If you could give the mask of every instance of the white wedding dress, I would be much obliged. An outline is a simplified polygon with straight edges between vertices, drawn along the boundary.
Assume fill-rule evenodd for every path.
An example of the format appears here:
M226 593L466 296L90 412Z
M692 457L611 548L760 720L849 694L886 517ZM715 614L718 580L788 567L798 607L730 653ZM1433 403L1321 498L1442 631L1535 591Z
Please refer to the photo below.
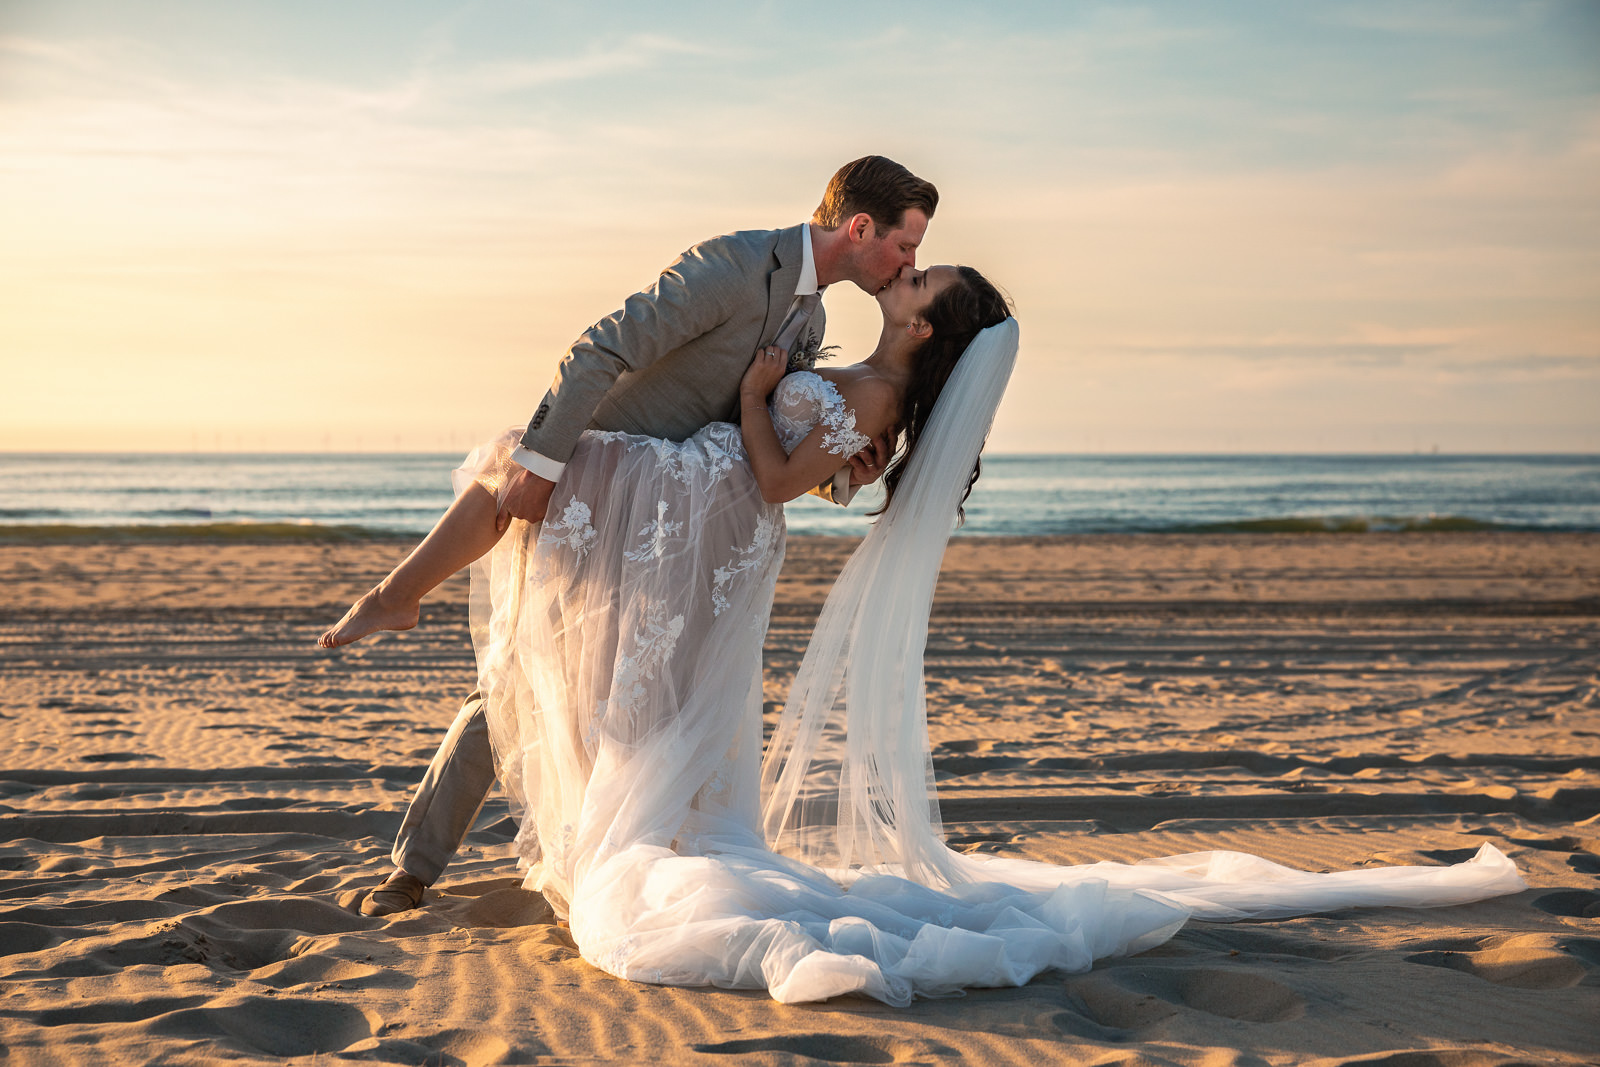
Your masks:
M472 570L472 630L499 774L521 823L516 845L527 879L566 919L583 957L614 975L643 982L767 989L780 1002L814 1001L854 991L897 1005L974 986L1022 985L1043 969L1086 970L1096 958L1137 952L1166 940L1187 920L1285 915L1357 904L1445 905L1521 889L1515 867L1488 844L1473 861L1446 868L1390 868L1314 876L1236 853L1208 853L1140 863L1059 867L1017 859L957 854L942 845L922 701L922 647L938 564L960 496L1015 356L1014 321L994 354L969 349L941 400L894 503L852 559L829 599L762 767L762 648L785 539L782 506L763 503L735 426L715 423L680 444L618 433L586 432L557 486L543 528L518 523ZM833 385L805 371L785 377L773 395L774 423L787 450L820 424L829 447L845 458L865 443ZM515 432L471 455L456 476L498 490Z

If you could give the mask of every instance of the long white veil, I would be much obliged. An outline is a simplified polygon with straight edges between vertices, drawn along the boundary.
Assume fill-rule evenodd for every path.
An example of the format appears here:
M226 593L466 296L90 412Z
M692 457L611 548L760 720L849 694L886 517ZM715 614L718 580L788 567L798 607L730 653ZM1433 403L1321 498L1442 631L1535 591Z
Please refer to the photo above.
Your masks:
M938 573L961 498L1016 361L1019 332L1014 318L982 331L959 360L929 419L888 509L847 563L828 597L768 749L762 771L763 826L769 848L826 869L845 882L865 874L889 874L966 898L986 884L1036 892L1095 884L1157 897L1199 919L1226 920L1300 914L1347 906L1441 906L1517 891L1525 886L1511 861L1487 842L1470 861L1446 867L1384 867L1323 874L1299 871L1242 853L1220 851L1147 859L1135 864L1100 862L1066 868L1013 857L954 853L943 842L927 728L923 671L928 622ZM1137 950L1170 935L1143 928L1157 924L1129 913L1125 927L1098 930L1092 957Z
M1014 318L981 331L960 358L933 409L891 503L843 569L823 609L764 760L762 784L764 828L769 847L825 868L893 871L927 886L947 885L966 880L943 842L925 716L923 669L928 620L939 570L960 502L1012 372L1018 352L1019 328Z

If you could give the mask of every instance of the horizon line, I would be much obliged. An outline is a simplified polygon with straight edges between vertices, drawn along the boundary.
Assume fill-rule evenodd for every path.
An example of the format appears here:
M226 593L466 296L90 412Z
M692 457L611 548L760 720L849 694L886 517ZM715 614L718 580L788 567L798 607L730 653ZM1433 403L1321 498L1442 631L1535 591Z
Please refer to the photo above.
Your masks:
M1420 456L1457 457L1573 457L1600 458L1600 449L1500 450L1450 450L1432 447L1403 450L1356 449L1218 450L1168 450L984 451L980 457L993 458L1141 457L1346 457L1361 456L1384 457ZM123 457L145 456L236 457L264 457L451 456L461 454L459 449L213 449L209 450L157 449L103 450L0 448L0 457L30 456Z

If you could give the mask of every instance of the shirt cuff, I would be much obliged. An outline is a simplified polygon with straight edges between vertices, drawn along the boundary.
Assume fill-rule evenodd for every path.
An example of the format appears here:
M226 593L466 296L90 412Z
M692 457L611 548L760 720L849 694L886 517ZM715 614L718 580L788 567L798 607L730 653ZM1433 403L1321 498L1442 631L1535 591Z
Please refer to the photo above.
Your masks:
M567 464L556 461L522 446L518 446L511 454L511 459L518 464L537 476L553 482L558 481Z
M850 483L851 468L847 466L834 474L832 481L832 498L834 502L842 506L848 506L859 488Z

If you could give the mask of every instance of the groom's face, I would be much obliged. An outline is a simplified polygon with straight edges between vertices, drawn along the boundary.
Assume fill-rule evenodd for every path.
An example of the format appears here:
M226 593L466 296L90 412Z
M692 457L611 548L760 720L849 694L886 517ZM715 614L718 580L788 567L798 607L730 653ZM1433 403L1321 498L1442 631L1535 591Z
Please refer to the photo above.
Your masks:
M870 222L859 245L860 250L855 282L869 294L876 295L896 279L904 268L915 266L916 252L925 234L929 221L927 215L919 209L912 208L906 211L897 228L881 233Z

